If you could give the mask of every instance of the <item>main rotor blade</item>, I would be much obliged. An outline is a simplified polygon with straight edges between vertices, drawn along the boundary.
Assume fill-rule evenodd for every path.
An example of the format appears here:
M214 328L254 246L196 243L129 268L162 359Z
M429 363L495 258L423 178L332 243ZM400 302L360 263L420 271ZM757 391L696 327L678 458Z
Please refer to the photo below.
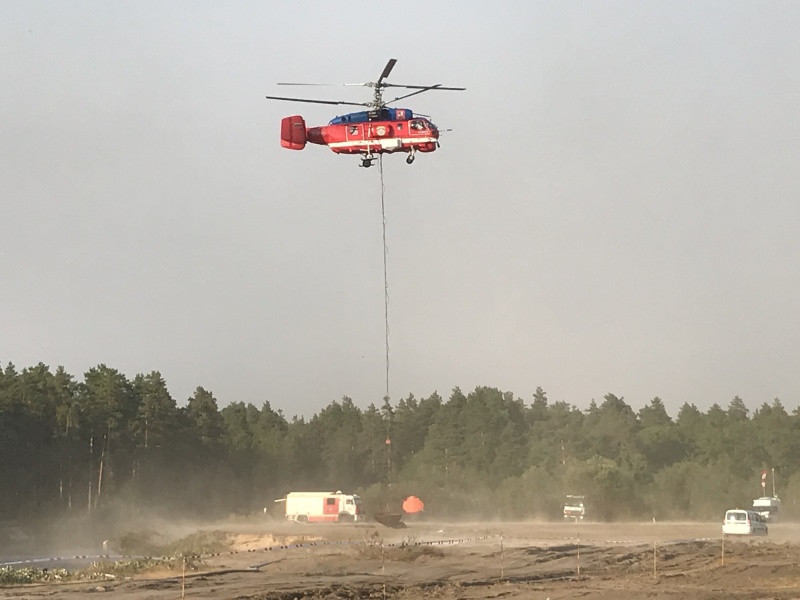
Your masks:
M367 103L358 103L343 101L334 101L310 99L306 99L289 97L265 96L268 99L285 101L300 102L321 104L334 105L368 106L371 105Z
M403 99L434 89L439 89L441 84L435 84L437 85L430 86L426 88L418 90L402 96L389 100L386 104L392 103L399 100Z
M369 83L310 83L280 82L275 85L288 86L369 86Z
M387 63L387 64L378 80L377 84L381 84L384 79L388 77L393 68L397 61L396 59L392 58Z
M438 84L435 86L407 85L391 84L382 84L382 87L391 87L411 89L432 89L454 91L463 91L467 89L462 87L445 87Z

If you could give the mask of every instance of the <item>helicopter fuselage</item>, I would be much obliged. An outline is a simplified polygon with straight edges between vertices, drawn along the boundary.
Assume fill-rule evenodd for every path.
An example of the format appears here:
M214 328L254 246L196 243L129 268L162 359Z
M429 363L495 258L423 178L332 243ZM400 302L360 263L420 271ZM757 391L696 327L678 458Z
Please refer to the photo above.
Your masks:
M360 154L367 155L400 152L432 152L438 147L439 129L427 118L417 117L408 109L384 108L378 111L364 111L335 117L328 125L306 128L304 119L298 115L282 119L281 136L282 147L297 150L303 149L306 143L328 146L333 152L343 154Z

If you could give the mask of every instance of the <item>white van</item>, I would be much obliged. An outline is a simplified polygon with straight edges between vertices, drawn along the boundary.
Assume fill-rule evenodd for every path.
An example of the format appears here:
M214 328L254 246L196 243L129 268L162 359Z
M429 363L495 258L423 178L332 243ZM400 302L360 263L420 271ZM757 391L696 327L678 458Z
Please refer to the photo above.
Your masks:
M768 535L768 528L764 519L756 512L751 510L737 509L733 509L726 512L722 527L722 531L723 535Z

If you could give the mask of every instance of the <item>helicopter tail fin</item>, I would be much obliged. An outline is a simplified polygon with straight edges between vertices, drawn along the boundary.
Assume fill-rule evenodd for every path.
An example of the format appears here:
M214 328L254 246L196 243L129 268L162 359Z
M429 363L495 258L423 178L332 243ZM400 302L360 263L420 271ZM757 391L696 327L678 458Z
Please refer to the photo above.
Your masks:
M297 150L302 150L306 146L307 139L305 122L302 116L297 115L283 118L281 122L281 146L288 149Z

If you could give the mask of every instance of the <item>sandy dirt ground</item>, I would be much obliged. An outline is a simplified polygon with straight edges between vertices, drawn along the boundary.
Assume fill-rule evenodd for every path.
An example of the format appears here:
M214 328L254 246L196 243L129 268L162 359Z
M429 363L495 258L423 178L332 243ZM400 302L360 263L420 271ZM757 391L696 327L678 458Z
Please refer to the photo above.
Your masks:
M800 524L774 524L767 539L726 539L723 547L720 523L412 523L405 529L393 530L377 525L309 525L255 522L214 526L229 533L230 550L204 559L203 567L184 576L179 572L153 572L117 581L43 584L0 588L0 598L51 598L62 600L105 596L130 600L169 600L178 598L259 600L392 598L481 599L622 599L667 598L800 599Z

